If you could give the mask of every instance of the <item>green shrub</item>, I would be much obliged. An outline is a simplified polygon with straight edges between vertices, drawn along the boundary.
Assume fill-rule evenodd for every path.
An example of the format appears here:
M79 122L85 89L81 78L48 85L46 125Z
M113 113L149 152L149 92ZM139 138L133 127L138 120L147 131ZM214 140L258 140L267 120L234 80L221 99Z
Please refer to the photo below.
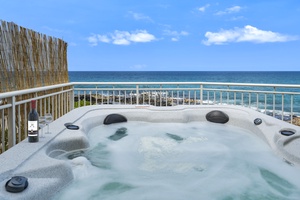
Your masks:
M80 102L80 108L81 107L85 106L84 105L84 101L82 99ZM77 108L79 107L78 104L78 100L76 103L75 101L74 107ZM91 105L90 101L86 101L85 104L86 106Z

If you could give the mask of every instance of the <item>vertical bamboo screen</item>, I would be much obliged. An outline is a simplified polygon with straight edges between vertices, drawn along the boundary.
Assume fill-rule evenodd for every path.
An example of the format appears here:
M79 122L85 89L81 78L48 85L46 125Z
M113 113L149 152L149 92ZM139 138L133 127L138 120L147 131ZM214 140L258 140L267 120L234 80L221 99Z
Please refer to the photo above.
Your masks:
M69 82L68 81L67 54L67 43L62 40L39 33L19 26L11 22L0 21L0 78L0 92L5 92L43 86Z
M0 21L0 93L45 86L69 82L68 76L67 57L67 43L62 40L39 33L19 26L11 22ZM64 95L60 95L53 97L39 100L38 109L40 115L44 115L46 111L51 112L55 118L63 114L64 114L59 106L61 102L70 97ZM30 109L29 102L18 106L15 111L16 123L17 143L21 141L27 137L26 125L27 119L27 115ZM4 151L11 147L8 142L10 136L8 126L9 113L8 109L3 109L0 113L0 136L0 154ZM54 89L35 93L17 96L15 101L19 101L35 97L52 93L60 90ZM10 100L6 99L0 99L0 105L5 104Z

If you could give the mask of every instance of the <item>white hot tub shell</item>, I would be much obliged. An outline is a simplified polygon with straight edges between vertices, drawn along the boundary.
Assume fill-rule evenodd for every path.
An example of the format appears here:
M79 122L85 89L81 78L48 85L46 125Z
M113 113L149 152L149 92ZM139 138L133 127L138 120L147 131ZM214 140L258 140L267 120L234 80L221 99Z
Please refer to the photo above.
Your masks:
M72 168L67 162L53 158L65 152L89 148L89 142L86 134L94 127L102 124L107 115L115 113L125 116L128 121L144 121L156 123L165 122L176 122L180 123L200 121L206 121L206 114L214 110L218 110L226 113L229 117L229 121L224 126L227 124L250 130L254 134L261 139L284 161L295 167L300 167L300 127L288 123L247 108L236 106L186 106L164 107L142 106L118 106L112 105L108 106L87 106L73 110L62 117L54 121L50 126L52 134L48 134L37 143L29 143L27 139L0 155L0 180L1 184L0 191L0 199L50 199L73 180ZM29 185L23 192L17 193L10 193L5 190L5 183L12 177L17 175L27 177ZM79 130L70 130L65 127L65 123L70 123L79 126ZM287 136L280 134L283 130L295 132L295 135ZM253 121L258 118L263 122L257 126Z

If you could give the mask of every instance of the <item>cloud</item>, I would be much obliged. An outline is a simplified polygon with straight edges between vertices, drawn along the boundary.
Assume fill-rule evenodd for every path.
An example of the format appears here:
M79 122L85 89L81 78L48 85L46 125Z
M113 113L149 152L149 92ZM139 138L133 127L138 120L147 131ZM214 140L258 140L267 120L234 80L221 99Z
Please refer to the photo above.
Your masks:
M145 15L141 13L137 13L130 11L129 10L129 14L136 20L141 20L153 22L153 21L150 17Z
M215 14L217 15L224 15L228 14L237 13L241 11L242 7L238 6L235 6L228 8L223 11L220 11Z
M231 21L236 21L243 20L247 19L243 16L235 16L237 17L233 17L232 16Z
M87 38L89 43L90 43L91 46L97 46L98 44L98 40L97 35L93 34L93 35Z
M239 6L235 6L228 8L226 11L229 13L234 13L239 12L242 8Z
M130 67L131 70L141 70L146 68L146 65L144 64L137 64L135 65Z
M206 10L210 5L211 4L206 4L206 5L198 8L199 11L201 12L205 12Z
M234 42L249 42L258 43L279 42L285 42L298 39L297 37L285 35L278 33L270 31L260 30L258 28L248 25L243 28L236 28L229 30L222 30L218 32L206 32L205 36L208 40L202 41L203 44L208 45L214 44L219 45Z
M99 42L106 43L111 43L117 45L129 45L132 43L141 43L150 42L156 40L155 36L149 33L145 30L138 30L131 32L125 31L121 31L117 30L113 32L115 33L110 33L106 35L94 34L87 38L91 46L97 46Z
M180 41L178 40L182 37L180 36L185 36L189 35L189 33L185 31L183 31L177 32L179 31L164 30L164 33L162 34L169 36L171 36L171 40L175 42L178 41Z

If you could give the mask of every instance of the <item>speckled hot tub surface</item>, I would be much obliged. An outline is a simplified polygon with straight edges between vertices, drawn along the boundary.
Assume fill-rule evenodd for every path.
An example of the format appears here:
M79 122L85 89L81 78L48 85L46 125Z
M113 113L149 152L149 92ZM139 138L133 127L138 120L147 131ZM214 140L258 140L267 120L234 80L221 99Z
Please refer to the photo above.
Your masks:
M156 124L169 123L190 123L194 124L201 123L206 123L206 125L217 126L221 131L224 126L224 130L231 126L244 129L250 132L254 137L259 138L268 148L272 150L277 157L287 168L291 172L299 173L294 175L299 177L300 168L300 153L299 149L300 141L300 127L295 126L247 108L232 106L187 106L165 107L139 106L88 106L73 110L64 116L53 122L50 127L52 134L46 135L46 138L40 138L40 142L36 143L28 143L26 140L20 143L0 156L0 179L1 183L0 192L0 199L50 199L74 180L74 169L69 161L83 155L80 153L85 151L94 145L87 134L96 127L102 125L106 117L111 114L119 114L125 117L128 122L144 122ZM20 175L28 178L28 186L22 193L10 193L5 190L5 184L11 177ZM165 133L168 140L173 141L172 145L178 147L179 141L181 146L188 145L185 141L191 141L188 135L184 135L169 133ZM220 111L230 118L224 121L217 119L217 123L207 121L207 114L213 111ZM116 134L105 138L114 141L119 140L124 140L131 137L119 137L123 130L118 127ZM204 165L195 165L191 164L186 166L194 166L186 169L192 169L198 173L202 173L206 170ZM66 123L76 125L74 130L65 128ZM144 144L148 144L146 138L141 138L139 143ZM69 155L69 160L59 159L62 155ZM147 135L150 142L149 144L153 145L153 136ZM259 172L264 175L270 175L268 170ZM280 195L284 195L287 189L283 188ZM295 183L294 189L300 186ZM159 146L161 151L165 147ZM284 135L285 133L293 135L288 136ZM140 165L145 167L145 162ZM143 129L139 129L142 135ZM292 184L284 187L291 187ZM256 151L258 156L260 151ZM73 154L68 154L68 152L73 152ZM145 157L150 156L145 153ZM193 145L202 145L196 143ZM168 163L163 166L169 166ZM176 172L183 167L178 168ZM149 169L141 167L144 170ZM158 146L162 144L158 142Z

